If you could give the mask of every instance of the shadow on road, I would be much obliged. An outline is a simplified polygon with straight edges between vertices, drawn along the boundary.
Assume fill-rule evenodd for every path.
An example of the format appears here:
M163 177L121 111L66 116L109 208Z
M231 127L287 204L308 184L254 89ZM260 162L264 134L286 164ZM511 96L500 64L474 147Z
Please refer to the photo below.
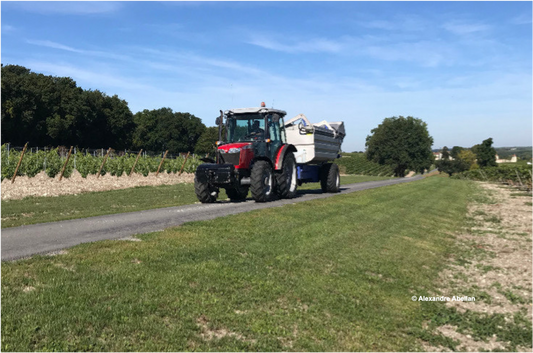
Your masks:
M320 189L306 189L302 190L301 189L297 190L297 195L293 199L297 199L306 195L314 195L323 194L324 192ZM250 201L254 201L252 197L250 196L243 200L233 200L233 201L228 199L224 200L218 200L211 204L238 204ZM273 202L281 200L280 196L275 195L273 199L268 202ZM339 193L345 190L349 189L345 187L340 187L339 190L338 194ZM330 193L333 194L337 194L335 193Z

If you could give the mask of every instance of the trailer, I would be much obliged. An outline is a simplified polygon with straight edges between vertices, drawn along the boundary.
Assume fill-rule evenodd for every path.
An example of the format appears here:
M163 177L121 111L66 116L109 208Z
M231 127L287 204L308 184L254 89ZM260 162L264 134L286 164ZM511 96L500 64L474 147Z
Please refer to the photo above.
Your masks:
M222 112L215 122L219 129L219 135L215 159L205 158L195 173L195 192L200 202L207 203L216 201L220 188L224 188L229 198L233 201L245 200L250 190L254 201L259 202L271 201L277 196L281 198L292 198L296 196L297 186L311 182L320 182L323 192L339 192L340 178L338 166L330 162L339 157L341 145L345 136L344 123L322 121L313 125L302 113L284 123L286 111L266 108L263 102L260 107L232 109Z
M305 115L300 114L284 123L287 136L287 143L291 144L298 150L294 153L297 166L297 172L298 184L313 182L319 182L321 179L321 169L324 173L325 166L331 161L339 157L342 143L345 136L344 122L328 122L324 120L315 124L310 123ZM336 175L336 183L340 184L340 176Z

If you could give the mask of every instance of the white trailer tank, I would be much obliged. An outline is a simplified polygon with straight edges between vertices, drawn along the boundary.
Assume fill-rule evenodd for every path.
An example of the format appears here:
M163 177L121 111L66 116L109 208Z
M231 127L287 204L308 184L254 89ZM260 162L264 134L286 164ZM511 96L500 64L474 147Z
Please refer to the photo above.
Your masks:
M327 122L325 120L315 124L311 124L304 114L299 115L287 121L285 124L287 143L294 145L298 151L294 153L297 164L319 164L336 159L341 149L341 145L345 136L344 122Z

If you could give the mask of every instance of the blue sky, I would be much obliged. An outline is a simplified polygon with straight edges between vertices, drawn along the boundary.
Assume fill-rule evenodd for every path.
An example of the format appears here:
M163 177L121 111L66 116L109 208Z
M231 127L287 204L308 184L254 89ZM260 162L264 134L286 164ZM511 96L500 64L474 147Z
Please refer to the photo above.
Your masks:
M18 64L44 74L72 77L83 89L98 89L110 95L116 94L127 101L133 113L141 110L168 107L200 117L206 125L212 126L220 109L256 106L263 100L270 107L286 110L289 118L303 112L313 123L322 120L345 122L347 133L343 148L346 152L364 150L366 136L388 116L409 115L425 121L434 140L434 148L457 146L469 147L491 136L495 146L531 146L532 140L532 2L6 2L1 3L1 60L3 64Z

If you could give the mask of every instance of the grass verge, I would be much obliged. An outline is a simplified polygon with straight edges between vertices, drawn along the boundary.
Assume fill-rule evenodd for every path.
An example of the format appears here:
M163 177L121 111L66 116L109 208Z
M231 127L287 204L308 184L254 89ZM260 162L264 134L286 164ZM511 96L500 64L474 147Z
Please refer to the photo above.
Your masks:
M464 224L467 203L475 188L472 182L433 177L419 181L225 217L210 221L194 222L160 232L140 235L141 242L107 241L76 246L63 255L35 257L2 265L2 351L58 350L63 351L238 351L412 351L421 349L418 341L428 333L421 328L427 317L427 303L411 301L411 297L430 293L453 244L452 234Z
M66 195L54 197L30 197L20 200L5 200L1 201L2 209L2 219L1 228L80 218L111 214L185 205L198 202L194 190L194 185L190 183L183 184L139 187L110 191L86 193L75 195ZM348 184L369 181L391 179L384 177L360 176L350 175L341 177L341 184ZM303 184L299 189L303 190L310 189L320 189L320 183ZM223 200L228 197L222 188L218 198Z

